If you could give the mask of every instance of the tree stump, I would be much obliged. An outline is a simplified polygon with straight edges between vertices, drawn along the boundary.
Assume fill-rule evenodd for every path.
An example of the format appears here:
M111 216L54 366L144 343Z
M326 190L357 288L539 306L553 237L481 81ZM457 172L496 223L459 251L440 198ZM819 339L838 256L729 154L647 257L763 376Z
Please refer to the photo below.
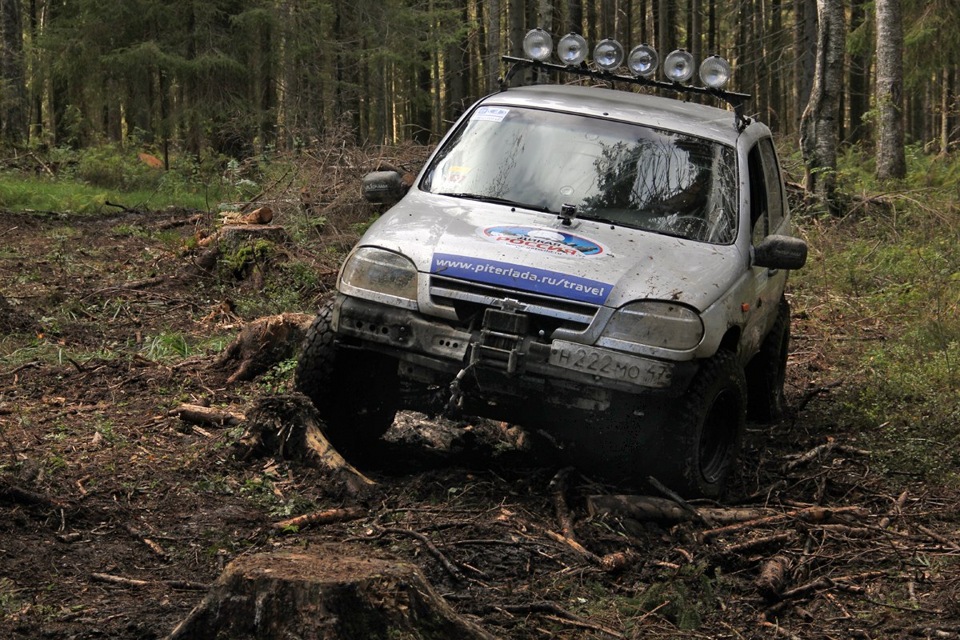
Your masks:
M252 455L278 455L285 459L299 460L313 466L330 475L331 479L342 484L351 495L361 494L376 484L343 458L324 436L322 423L311 401L302 393L263 397L246 413L247 429L238 446L244 449L239 457L246 458Z
M349 555L342 545L325 545L310 553L285 551L241 557L229 564L203 601L176 627L166 640L283 640L295 638L306 640L333 640L387 638L490 640L493 636L474 623L457 615L435 591L415 566L401 562L370 557L363 549Z
M307 314L285 313L279 315L260 318L245 325L235 339L221 354L214 363L214 366L233 370L227 380L228 384L252 379L268 370L273 366L296 355L304 339L305 333L313 320L313 316Z

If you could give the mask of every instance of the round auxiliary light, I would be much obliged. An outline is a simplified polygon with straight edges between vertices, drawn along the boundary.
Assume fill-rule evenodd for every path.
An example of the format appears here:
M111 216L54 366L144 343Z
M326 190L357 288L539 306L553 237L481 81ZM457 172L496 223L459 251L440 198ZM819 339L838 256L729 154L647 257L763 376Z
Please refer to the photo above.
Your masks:
M536 28L529 31L523 39L523 48L524 52L527 57L541 62L546 61L550 57L553 47L552 36L541 28Z
M682 83L686 82L693 76L694 70L694 63L692 54L683 49L679 49L670 53L666 58L664 62L664 73L667 79L676 83Z
M699 76L702 83L707 87L713 89L721 89L730 81L731 71L729 63L724 59L716 55L711 55L702 62L699 69Z
M624 48L618 41L610 39L603 39L595 47L593 51L593 58L595 63L599 69L609 72L615 70L621 66L624 60L625 53Z
M635 76L647 78L654 74L659 64L659 57L655 49L646 44L641 44L632 49L627 59L627 65L630 70Z
M557 55L563 64L569 66L576 66L581 64L587 56L587 42L580 34L571 33L562 37L557 46Z

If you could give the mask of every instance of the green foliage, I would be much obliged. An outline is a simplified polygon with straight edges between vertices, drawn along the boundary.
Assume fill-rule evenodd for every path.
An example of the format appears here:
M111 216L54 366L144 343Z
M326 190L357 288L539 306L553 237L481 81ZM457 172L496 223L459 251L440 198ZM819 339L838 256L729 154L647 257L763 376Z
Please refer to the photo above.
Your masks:
M913 146L907 156L911 171L896 191L882 190L856 150L850 150L838 169L851 203L844 217L819 216L801 219L800 226L812 249L807 267L792 276L795 314L824 334L822 349L829 364L825 375L842 383L835 420L854 429L888 469L943 480L953 477L960 462L960 399L955 391L960 387L960 251L960 212L954 198L960 179L960 160L948 156L929 157Z
M297 358L291 358L278 363L260 377L259 382L266 394L277 394L286 392L289 388L297 362Z
M152 360L182 359L187 357L192 354L192 349L184 335L177 333L162 333L145 340L144 349L144 356Z

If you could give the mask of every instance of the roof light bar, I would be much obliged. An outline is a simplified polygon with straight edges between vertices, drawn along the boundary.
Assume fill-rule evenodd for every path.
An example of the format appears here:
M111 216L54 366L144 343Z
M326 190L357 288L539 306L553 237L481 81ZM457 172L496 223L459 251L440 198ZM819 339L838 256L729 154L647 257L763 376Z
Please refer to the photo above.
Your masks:
M692 54L683 49L674 50L664 59L663 70L666 81L656 81L653 77L659 66L659 55L654 48L646 44L637 45L626 55L622 44L612 39L601 40L593 49L594 70L584 64L588 50L587 40L579 34L569 33L560 39L556 48L556 54L562 64L554 64L548 61L552 53L553 39L544 29L536 28L529 31L524 38L523 47L526 58L503 56L503 60L512 64L506 75L500 79L501 89L506 89L519 69L526 67L569 73L605 81L625 82L688 94L711 95L724 101L734 108L738 126L742 128L750 121L743 113L744 103L751 97L747 94L730 92L723 89L731 78L731 69L727 61L716 55L709 56L699 65L699 77L704 86L686 84L694 76L695 64ZM632 76L614 74L625 62Z

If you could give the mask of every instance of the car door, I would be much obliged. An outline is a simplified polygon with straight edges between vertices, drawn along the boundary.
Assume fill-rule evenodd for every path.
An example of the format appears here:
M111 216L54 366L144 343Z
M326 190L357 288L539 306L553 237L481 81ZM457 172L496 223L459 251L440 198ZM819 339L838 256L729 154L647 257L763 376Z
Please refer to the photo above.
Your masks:
M786 203L780 171L772 139L768 137L759 140L750 151L748 157L748 166L750 186L751 244L756 246L771 234L783 233L787 231ZM752 266L755 298L749 302L748 317L742 343L746 356L751 356L758 348L763 338L774 322L786 279L786 271Z

